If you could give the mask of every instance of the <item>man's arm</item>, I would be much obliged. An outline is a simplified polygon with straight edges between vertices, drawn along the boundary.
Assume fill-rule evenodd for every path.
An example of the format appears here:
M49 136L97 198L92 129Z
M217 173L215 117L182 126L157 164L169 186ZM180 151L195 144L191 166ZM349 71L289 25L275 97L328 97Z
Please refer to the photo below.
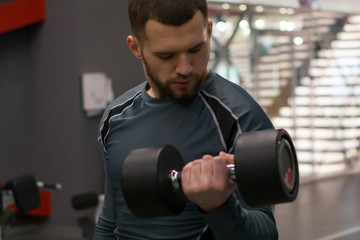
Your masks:
M253 239L256 240L260 239L263 240L274 240L278 239L278 233L275 220L273 215L272 206L264 206L256 208L251 208L244 203L237 189L234 194L230 197L226 204L216 211L209 214L204 214L204 217L217 240Z
M183 190L188 199L196 204L203 210L205 219L208 223L210 228L218 240L245 239L254 239L271 240L278 239L278 235L276 225L271 206L266 206L255 208L251 208L243 201L234 181L230 177L226 165L234 162L234 155L221 152L219 156L213 157L208 155L204 156L202 160L197 160L186 165L183 170L182 177ZM237 194L233 193L234 189Z

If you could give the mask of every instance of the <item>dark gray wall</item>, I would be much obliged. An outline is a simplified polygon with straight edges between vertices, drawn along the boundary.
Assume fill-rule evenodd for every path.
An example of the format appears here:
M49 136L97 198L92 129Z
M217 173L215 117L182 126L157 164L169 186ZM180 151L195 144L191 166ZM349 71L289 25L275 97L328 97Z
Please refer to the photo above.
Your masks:
M127 16L127 1L111 0L53 0L47 2L47 18L45 22L6 33L0 35L0 107L1 111L0 126L1 131L0 146L0 183L24 173L33 173L37 179L47 182L64 184L62 191L52 191L52 223L61 224L75 224L76 215L70 204L71 195L88 191L102 192L103 187L103 164L97 141L97 130L100 117L86 118L81 109L79 76L83 73L100 71L106 73L113 81L116 96L144 80L140 64L131 54L126 45L126 37L130 32Z

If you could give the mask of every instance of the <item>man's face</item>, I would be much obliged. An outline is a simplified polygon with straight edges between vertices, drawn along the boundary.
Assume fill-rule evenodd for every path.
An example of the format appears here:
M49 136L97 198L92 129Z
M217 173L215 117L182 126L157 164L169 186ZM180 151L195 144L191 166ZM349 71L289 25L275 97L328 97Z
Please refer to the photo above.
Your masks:
M152 96L158 98L171 98L176 100L183 101L193 98L198 90L200 85L205 79L208 73L207 65L209 56L210 46L210 40L212 29L212 21L204 22L203 16L199 10L190 21L178 27L166 25L160 23L154 20L150 20L146 23L145 28L147 39L145 39L140 47L140 52L145 74L150 86L148 93Z

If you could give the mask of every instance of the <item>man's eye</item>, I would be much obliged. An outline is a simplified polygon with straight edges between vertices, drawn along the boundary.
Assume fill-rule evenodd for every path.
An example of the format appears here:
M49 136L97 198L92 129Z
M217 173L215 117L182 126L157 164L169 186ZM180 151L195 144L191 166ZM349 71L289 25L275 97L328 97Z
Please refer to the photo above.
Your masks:
M158 55L159 58L164 60L168 60L172 58L173 56L173 54L166 54L162 55Z
M199 47L194 48L188 51L191 53L196 53L200 51L202 47L203 46L199 46Z

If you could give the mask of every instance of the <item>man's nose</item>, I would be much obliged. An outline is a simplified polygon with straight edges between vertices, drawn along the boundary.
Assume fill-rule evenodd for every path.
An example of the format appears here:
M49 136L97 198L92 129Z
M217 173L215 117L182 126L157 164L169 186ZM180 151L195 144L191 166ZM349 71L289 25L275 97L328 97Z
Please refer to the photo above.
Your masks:
M176 72L180 75L185 76L189 76L193 69L193 67L191 63L191 56L188 55L190 54L183 53L178 55L178 60L176 68Z

